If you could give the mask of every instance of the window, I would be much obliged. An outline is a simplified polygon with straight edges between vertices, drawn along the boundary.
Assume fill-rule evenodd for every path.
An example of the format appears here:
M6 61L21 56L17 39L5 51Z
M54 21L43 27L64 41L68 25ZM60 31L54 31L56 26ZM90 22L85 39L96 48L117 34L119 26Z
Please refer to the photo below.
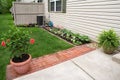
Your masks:
M50 2L51 7L50 8L51 11L54 11L54 2Z
M66 8L66 0L48 0L48 11L51 12L65 12Z
M43 2L43 0L38 0L38 4L40 2Z
M57 1L56 2L56 11L61 11L61 0Z

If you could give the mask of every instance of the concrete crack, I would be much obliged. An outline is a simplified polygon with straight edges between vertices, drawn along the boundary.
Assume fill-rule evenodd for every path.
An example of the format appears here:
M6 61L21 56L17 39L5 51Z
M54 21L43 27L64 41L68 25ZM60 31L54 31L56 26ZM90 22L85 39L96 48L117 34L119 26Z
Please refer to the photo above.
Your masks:
M73 61L72 60L70 61L83 71L90 77L94 80L96 79L93 77L88 73L81 67Z

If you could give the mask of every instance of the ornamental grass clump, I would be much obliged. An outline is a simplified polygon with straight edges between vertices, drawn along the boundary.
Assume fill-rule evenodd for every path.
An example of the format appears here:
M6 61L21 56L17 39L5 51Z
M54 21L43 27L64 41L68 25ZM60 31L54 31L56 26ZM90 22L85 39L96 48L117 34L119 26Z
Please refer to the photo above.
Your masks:
M24 54L28 54L29 49L30 45L30 44L34 44L35 40L32 38L30 38L30 36L29 32L23 29L20 29L16 27L11 27L9 31L2 35L4 36L0 39L2 39L1 46L2 46L6 49L8 49L11 53L11 58L14 59L22 59Z
M99 35L98 42L99 47L102 47L105 53L110 54L111 54L115 51L114 50L118 49L118 48L120 45L120 38L116 33L114 30L111 29L107 31L104 31Z

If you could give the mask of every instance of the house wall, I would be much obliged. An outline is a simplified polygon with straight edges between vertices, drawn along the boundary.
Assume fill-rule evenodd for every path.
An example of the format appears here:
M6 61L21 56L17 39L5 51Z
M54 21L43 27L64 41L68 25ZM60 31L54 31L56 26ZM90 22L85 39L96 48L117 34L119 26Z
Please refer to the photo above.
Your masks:
M13 6L12 10L13 8L12 12L14 15L14 21L16 25L31 24L36 24L37 22L37 16L44 16L44 4L42 3L23 3L15 2L14 1Z
M103 30L113 28L118 34L119 36L120 34L120 0L67 0L67 9L66 13L49 13L48 10L48 1L46 0L44 0L45 6L45 11L46 17L49 21L49 19L54 22L55 26L63 26L63 27L76 33L84 34L89 36L91 39L96 41L97 39L98 34Z
M15 0L17 1L24 2L28 2L26 3L31 2L35 2L33 1L37 2L37 0Z
M21 2L33 2L35 0L21 0Z

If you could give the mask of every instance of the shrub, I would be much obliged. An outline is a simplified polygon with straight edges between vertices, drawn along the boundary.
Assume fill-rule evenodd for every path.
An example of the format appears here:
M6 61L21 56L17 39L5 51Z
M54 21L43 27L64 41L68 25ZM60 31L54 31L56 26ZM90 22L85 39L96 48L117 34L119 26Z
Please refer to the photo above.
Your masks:
M9 13L9 11L12 6L12 2L16 0L0 0L0 13Z
M11 27L11 29L7 32L4 34L3 35L2 39L1 37L2 40L1 45L10 51L11 51L11 58L17 58L15 57L20 58L22 58L20 57L24 54L28 54L28 52L30 44L33 44L35 40L31 38L30 40L30 37L29 32L22 29L18 29L17 27Z
M99 47L102 47L104 51L104 52L109 54L113 53L113 51L117 49L120 45L120 40L119 42L120 38L116 33L114 30L111 29L107 31L104 31L99 35L98 42Z

